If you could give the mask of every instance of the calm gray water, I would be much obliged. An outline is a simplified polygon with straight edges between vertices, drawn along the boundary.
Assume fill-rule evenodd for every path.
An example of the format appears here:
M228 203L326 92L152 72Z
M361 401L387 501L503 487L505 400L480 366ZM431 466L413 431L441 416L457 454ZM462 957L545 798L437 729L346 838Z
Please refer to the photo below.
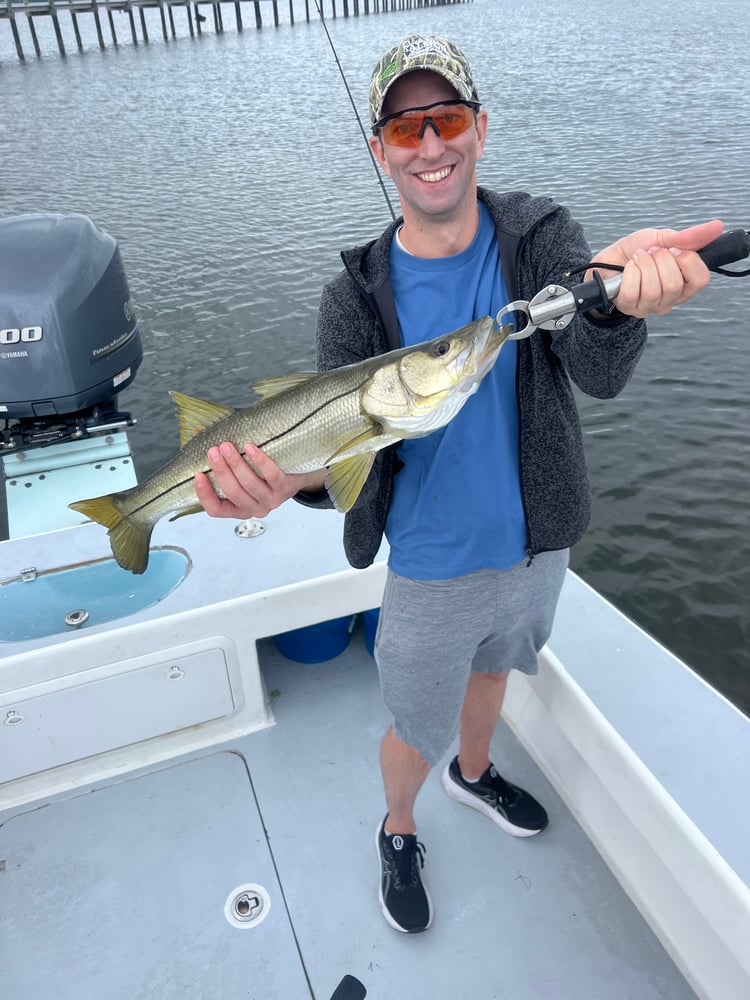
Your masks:
M321 24L256 28L247 4L246 30L239 35L225 12L226 34L190 39L181 11L174 12L182 38L165 45L153 19L150 45L132 46L121 14L118 49L98 50L92 29L80 20L89 47L79 55L68 20L61 18L70 55L59 57L52 33L37 20L45 57L18 64L7 22L0 22L0 217L32 211L83 211L119 240L140 320L146 354L140 375L119 402L140 418L132 438L140 477L151 474L178 446L169 388L245 406L255 378L312 366L315 315L321 286L338 268L340 248L378 235L390 216ZM464 4L327 21L342 65L362 117L371 67L384 49L405 34L420 30L449 35L467 50L491 121L491 135L479 173L483 185L550 195L568 205L584 225L594 250L643 225L681 226L719 216L730 227L750 228L750 33L747 0L637 0L594 8L580 0L479 0ZM667 317L652 319L648 350L627 390L615 401L580 400L594 492L594 515L590 532L573 554L574 569L743 708L750 711L750 540L748 536L750 280L716 279L708 291Z

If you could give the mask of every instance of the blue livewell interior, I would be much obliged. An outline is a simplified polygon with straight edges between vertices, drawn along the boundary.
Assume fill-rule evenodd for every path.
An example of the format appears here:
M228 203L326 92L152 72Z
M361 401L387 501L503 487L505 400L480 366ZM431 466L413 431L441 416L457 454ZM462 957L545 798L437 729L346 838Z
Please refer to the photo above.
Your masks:
M164 548L151 551L148 569L143 575L136 576L120 568L113 559L41 573L33 579L23 580L19 576L0 586L0 642L18 642L102 624L127 616L156 604L177 587L185 577L189 564L185 554L177 550ZM79 626L66 625L65 617L76 611L88 611L88 618Z

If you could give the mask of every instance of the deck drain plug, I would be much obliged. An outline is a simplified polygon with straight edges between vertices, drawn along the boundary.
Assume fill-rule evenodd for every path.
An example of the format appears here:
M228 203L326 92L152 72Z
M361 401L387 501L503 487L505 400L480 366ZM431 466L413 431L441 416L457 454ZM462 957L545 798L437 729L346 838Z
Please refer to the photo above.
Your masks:
M79 609L72 611L65 616L64 621L67 626L78 627L84 624L89 618L89 612L84 609Z
M265 888L256 884L244 884L236 888L229 894L224 907L225 917L230 924L241 929L256 927L264 920L270 910L271 900L269 895Z

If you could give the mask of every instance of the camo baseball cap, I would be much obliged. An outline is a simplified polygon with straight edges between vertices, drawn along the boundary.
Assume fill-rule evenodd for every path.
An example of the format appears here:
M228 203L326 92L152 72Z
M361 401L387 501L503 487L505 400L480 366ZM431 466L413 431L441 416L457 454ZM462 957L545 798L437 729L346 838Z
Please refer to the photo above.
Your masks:
M443 76L456 91L461 100L480 102L473 80L469 64L463 52L446 38L438 36L413 35L404 39L382 56L375 68L371 79L369 91L369 106L371 121L373 125L382 117L382 111L388 91L395 81L406 74L416 70L428 70Z

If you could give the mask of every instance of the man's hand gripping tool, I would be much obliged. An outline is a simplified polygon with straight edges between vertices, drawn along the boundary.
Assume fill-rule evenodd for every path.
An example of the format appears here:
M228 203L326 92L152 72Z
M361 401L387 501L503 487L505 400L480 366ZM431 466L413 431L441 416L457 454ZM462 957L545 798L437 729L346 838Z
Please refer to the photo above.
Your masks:
M537 330L561 331L567 327L577 312L596 310L606 313L611 311L612 303L619 291L622 279L620 273L604 280L598 270L594 270L594 279L576 285L569 289L555 284L548 285L529 301L519 300L509 303L498 312L495 321L501 327L504 318L510 314L520 314L526 318L526 324L508 336L508 340L519 340L527 338ZM750 268L741 271L724 269L723 265L743 260L750 255L750 232L740 229L724 233L699 251L699 255L713 272L727 276L737 277L750 275Z

